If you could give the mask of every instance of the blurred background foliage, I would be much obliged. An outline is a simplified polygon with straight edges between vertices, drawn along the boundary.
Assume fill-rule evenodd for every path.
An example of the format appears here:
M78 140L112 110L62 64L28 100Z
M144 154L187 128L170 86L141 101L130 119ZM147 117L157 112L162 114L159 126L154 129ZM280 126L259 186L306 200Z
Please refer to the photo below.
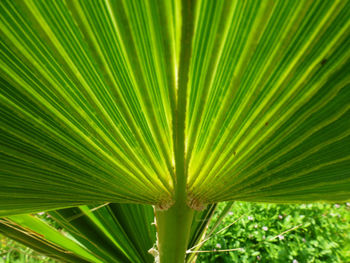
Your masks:
M241 248L240 250L229 252L204 252L199 254L198 262L289 262L298 263L315 262L350 262L350 203L340 204L324 204L290 205L258 204L250 203L236 202L233 206L227 217L221 222L223 227L232 224L233 220L240 219L235 223L217 235L213 235L204 245L200 250L217 250ZM213 220L215 222L215 214Z
M27 247L4 236L0 234L0 256L1 254L0 261L2 263L45 263L56 263L58 262L44 255L38 253Z

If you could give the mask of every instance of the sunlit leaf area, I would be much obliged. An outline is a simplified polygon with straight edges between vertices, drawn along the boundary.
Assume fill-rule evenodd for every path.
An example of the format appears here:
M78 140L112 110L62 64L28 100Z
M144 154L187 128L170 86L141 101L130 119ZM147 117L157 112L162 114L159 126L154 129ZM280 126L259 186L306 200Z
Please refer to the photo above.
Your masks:
M343 250L349 242L348 231L350 191L350 0L216 0L0 0L0 208L1 260L5 262L25 262L30 259L39 262L58 262L127 263L149 262L166 263L201 262L346 262L348 255ZM213 237L215 230L237 222Z

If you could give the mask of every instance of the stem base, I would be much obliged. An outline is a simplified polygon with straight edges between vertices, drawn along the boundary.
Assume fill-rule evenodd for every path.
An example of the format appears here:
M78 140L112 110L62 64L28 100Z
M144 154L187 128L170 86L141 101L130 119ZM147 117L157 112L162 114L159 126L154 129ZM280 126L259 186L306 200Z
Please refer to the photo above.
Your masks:
M185 259L188 241L189 241L190 231L194 213L194 211L187 206L185 202L176 202L171 208L165 211L156 211L156 217L158 237L158 245L159 257L160 263L183 263Z

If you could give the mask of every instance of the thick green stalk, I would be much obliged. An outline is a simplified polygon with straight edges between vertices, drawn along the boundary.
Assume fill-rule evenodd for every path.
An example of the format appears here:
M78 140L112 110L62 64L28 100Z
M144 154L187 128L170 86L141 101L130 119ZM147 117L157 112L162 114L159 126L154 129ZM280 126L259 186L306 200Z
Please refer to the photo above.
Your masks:
M158 237L158 245L159 257L160 263L183 263L185 259L186 252L190 234L190 230L194 211L187 206L185 202L178 202L169 209L165 211L158 211L156 214Z
M193 218L194 210L187 206L187 195L186 191L187 177L187 170L185 144L185 125L187 101L187 92L188 78L192 49L192 42L194 30L194 19L195 1L183 0L181 4L182 21L181 32L180 58L179 63L177 83L177 94L176 106L173 118L173 132L174 146L175 166L174 199L175 203L171 208L165 211L157 211L156 214L158 237L158 247L160 263L182 263L184 262L190 235L190 230Z
M175 198L175 203L170 209L161 211L156 211L156 216L158 239L157 238L160 263L184 263L186 252L189 239L194 210L188 207L186 201L187 200L186 185L187 178L186 173L186 168L183 153L182 158L177 159L176 166L177 171L176 171ZM180 146L177 153L180 153L185 149Z

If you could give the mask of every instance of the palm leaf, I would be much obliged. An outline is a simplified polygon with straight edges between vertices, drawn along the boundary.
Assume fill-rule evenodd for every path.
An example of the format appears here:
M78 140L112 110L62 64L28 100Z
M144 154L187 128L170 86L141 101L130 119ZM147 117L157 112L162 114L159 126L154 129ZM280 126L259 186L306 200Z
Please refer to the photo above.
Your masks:
M123 204L105 204L95 207L84 206L53 211L47 214L54 223L55 227L50 226L46 220L41 219L35 215L16 215L1 219L0 224L0 233L7 236L52 258L65 262L154 262L152 251L156 241L156 229L153 210L152 206ZM207 227L217 205L212 205L202 211L197 211L192 223L188 249L198 245L206 231ZM194 254L189 254L186 262L193 262Z
M29 215L20 215L5 219L1 219L0 224L0 233L5 235L21 243L55 259L65 262L102 262L92 254L91 254L83 247L78 244L55 229L51 227L39 219Z
M0 74L1 78L0 105L0 215L5 216L104 203L133 203L155 205L160 243L172 236L182 244L180 251L184 251L189 240L194 209L202 209L207 204L231 200L285 203L349 200L350 193L350 1L190 1L184 0L162 1L158 0L136 1L119 0L87 1L3 0L0 4ZM84 220L95 225L114 246L121 241L109 236L111 230L102 214L88 214L89 208L71 208L87 214ZM137 242L133 238L120 250L134 260L138 256L132 252ZM186 226L183 231L170 230L177 221L171 218L181 219ZM168 259L183 261L170 255Z
M154 221L153 209L149 206L133 205L123 205L111 204L106 206L92 207L83 206L78 208L70 208L51 212L50 215L67 231L77 240L87 248L102 259L103 262L153 262L153 257L147 251L155 244L155 227L150 224ZM129 231L132 224L133 228Z

